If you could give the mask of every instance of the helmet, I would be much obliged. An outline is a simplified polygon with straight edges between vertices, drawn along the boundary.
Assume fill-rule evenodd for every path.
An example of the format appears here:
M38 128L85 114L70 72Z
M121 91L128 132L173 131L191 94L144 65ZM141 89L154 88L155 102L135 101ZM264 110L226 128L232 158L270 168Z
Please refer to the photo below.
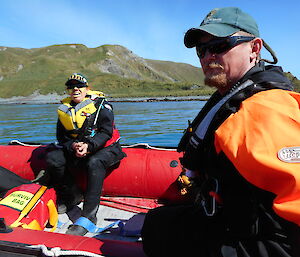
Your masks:
M88 86L88 82L86 77L83 74L79 73L73 73L68 79L65 84L66 86L70 85L74 84L73 85L77 83L78 84L83 84L87 86Z

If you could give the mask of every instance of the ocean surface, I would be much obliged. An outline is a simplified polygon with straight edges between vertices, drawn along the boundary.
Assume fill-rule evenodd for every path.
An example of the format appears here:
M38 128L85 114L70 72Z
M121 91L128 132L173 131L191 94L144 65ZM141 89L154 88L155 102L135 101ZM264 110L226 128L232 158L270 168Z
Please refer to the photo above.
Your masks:
M192 120L203 106L206 101L168 101L164 102L113 102L116 125L120 132L121 136L121 144L126 144L147 143L153 146L177 146L184 130L187 126L188 120ZM56 110L59 104L0 104L0 145L8 144L12 140L19 140L23 142L50 143L56 141L55 133L56 127L57 115Z

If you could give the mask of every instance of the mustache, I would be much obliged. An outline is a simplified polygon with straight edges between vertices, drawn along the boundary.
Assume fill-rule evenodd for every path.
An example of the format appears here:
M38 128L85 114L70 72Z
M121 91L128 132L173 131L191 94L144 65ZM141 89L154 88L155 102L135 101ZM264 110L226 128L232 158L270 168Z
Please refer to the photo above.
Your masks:
M215 68L219 68L223 70L224 70L224 67L220 64L216 62L212 62L208 64L207 67L208 68L214 69Z

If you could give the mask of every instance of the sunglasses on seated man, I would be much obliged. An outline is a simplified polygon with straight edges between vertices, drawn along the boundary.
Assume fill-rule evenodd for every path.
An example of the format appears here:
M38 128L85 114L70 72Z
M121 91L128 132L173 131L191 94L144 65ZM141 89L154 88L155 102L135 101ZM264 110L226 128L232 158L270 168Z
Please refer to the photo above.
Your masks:
M74 89L75 87L80 88L87 87L87 85L86 84L78 83L76 84L69 84L67 85L67 89Z
M228 36L230 37L220 38L214 39L206 43L201 43L196 45L196 48L197 54L199 58L203 58L205 56L206 52L207 51L208 51L212 54L220 54L229 50L237 45L241 43L248 42L254 39L255 39L255 37L245 36Z

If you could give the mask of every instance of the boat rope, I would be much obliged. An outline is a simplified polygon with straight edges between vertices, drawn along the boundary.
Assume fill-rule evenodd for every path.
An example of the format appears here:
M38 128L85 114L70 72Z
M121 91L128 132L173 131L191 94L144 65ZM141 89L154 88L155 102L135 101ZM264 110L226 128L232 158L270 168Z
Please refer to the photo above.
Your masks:
M22 142L18 140L11 140L9 143L9 145L17 145L28 146L37 147L43 145L39 143L23 142Z
M53 257L62 256L78 256L97 257L105 257L102 255L100 255L93 253L85 251L69 250L61 250L61 248L60 247L56 247L49 249L44 245L30 245L32 246L27 246L34 249L40 249L45 256L55 256Z
M176 149L174 148L169 148L157 147L151 146L147 143L136 143L138 144L127 145L129 146L125 145L127 146L122 145L122 148L131 148L143 146L144 147L147 149L160 150L172 151L176 151Z
M122 145L122 148L127 148L144 147L146 149L160 150L169 151L176 151L176 148L168 148L152 146L147 143L135 143L137 144L127 145ZM9 143L9 145L16 145L29 146L36 147L41 146L44 144L36 143L26 142L22 142L18 140L11 140Z

